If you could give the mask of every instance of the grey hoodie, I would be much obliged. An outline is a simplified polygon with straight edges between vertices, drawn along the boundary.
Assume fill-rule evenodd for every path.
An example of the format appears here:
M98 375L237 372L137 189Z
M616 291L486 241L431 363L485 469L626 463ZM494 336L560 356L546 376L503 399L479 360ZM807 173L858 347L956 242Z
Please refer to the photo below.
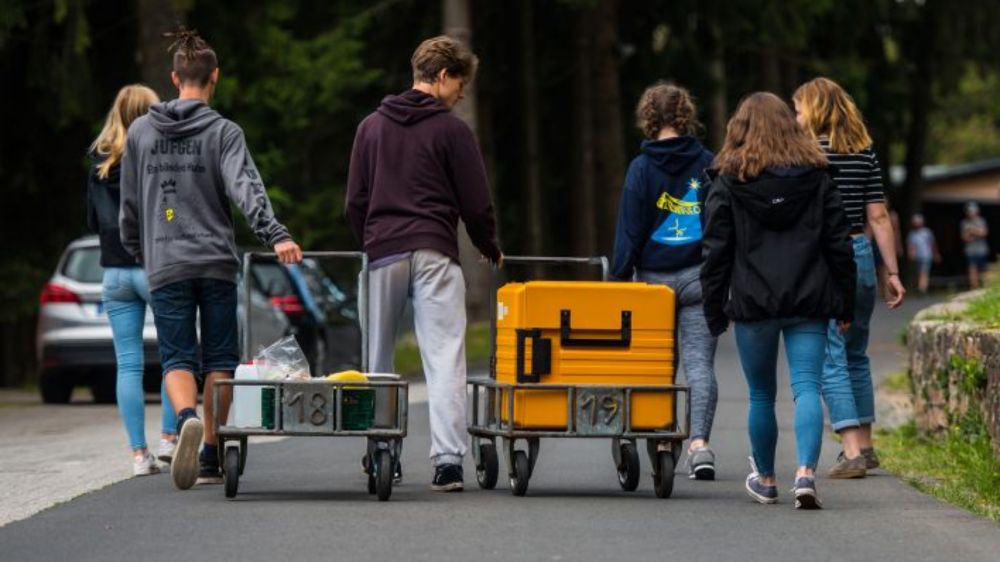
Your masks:
M269 247L291 238L286 228L276 220L264 186L247 148L242 130L200 100L184 99L157 104L130 126L121 166L121 206L119 220L123 247L143 264L152 290L180 281L196 278L209 278L234 281L239 265L234 237L234 226L230 203L234 203L243 213L256 236Z

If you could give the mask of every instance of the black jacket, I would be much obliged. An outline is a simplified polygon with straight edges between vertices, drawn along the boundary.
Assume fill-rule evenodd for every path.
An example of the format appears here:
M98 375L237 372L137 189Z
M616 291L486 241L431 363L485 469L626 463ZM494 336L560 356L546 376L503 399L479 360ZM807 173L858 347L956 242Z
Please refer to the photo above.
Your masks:
M706 318L711 331L715 336L725 331L729 320L752 321L774 318L798 317L852 321L853 315L856 275L849 225L838 190L826 171L813 168L785 168L766 171L758 178L743 183L729 176L713 176L706 202L707 222L703 240L704 261L701 272Z
M120 168L117 164L111 168L106 179L99 178L97 167L104 158L92 153L89 158L93 161L88 174L87 189L87 211L88 225L91 231L99 235L101 255L100 262L102 267L138 267L136 259L127 252L121 242L119 226L120 186Z

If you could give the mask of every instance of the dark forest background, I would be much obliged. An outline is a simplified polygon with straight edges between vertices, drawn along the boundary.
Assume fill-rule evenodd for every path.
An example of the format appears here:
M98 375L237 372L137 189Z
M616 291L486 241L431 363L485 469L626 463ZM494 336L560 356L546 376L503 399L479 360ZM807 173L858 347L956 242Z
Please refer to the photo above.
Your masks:
M0 0L0 74L3 84L0 108L0 222L4 231L0 243L0 384L18 384L34 378L33 342L38 293L66 244L84 233L85 152L120 86L143 81L170 99L168 42L160 34L182 23L201 32L218 52L222 75L214 106L243 127L281 219L307 249L355 248L342 217L347 164L355 126L385 95L406 89L411 83L409 57L420 40L447 31L470 42L482 61L473 94L458 110L476 129L489 167L506 253L609 254L623 171L641 141L632 110L645 85L664 78L687 86L698 99L705 144L718 148L728 115L747 92L767 89L787 98L800 83L821 74L837 80L851 92L865 113L884 167L905 165L906 181L889 195L903 218L918 209L922 186L919 171L925 163L957 163L1000 155L1000 2L969 0L649 0L373 0ZM482 291L472 294L474 310L481 310Z

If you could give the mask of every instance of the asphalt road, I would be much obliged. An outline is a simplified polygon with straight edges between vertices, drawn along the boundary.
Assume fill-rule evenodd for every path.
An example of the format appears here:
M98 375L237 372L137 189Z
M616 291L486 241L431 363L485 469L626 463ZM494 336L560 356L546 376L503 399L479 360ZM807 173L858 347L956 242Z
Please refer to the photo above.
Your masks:
M996 562L1000 556L1000 526L921 494L884 472L856 481L818 480L818 487L826 508L812 513L793 510L789 492L794 468L792 405L785 380L780 392L778 470L781 502L773 507L754 504L742 491L747 452L745 387L730 335L722 340L717 361L721 393L713 442L719 456L719 480L693 483L679 474L672 499L662 500L654 497L647 458L643 458L641 487L631 494L619 489L607 441L544 440L527 498L512 497L503 482L492 492L477 489L470 458L466 464L466 493L441 495L430 491L426 404L413 404L404 460L405 481L385 504L368 497L358 463L363 443L348 439L298 438L251 446L238 498L226 501L219 485L175 492L167 475L130 479L87 494L0 529L0 560L286 560L707 560L951 560ZM878 313L871 347L879 378L898 368L905 355L897 343L900 327L922 304L913 302L898 314ZM822 467L829 466L838 449L829 438L824 444Z

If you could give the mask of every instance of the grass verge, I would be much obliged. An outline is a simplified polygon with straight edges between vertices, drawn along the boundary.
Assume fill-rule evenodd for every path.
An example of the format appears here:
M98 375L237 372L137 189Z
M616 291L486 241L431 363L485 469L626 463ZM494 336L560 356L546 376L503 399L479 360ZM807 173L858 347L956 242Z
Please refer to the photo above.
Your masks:
M876 444L883 466L919 490L994 521L1000 522L1000 460L994 455L989 438L984 429L980 427L971 432L954 429L946 436L932 440L919 435L914 424L911 422L894 430L880 430L876 437Z
M983 294L976 298L970 301L962 316L986 328L1000 328L1000 281L994 281L988 286Z
M480 367L488 364L490 348L489 333L489 324L484 322L468 324L466 335L466 351L467 361L470 367ZM410 333L402 337L397 344L394 359L397 372L405 376L414 376L422 373L422 365L419 351L414 334Z

